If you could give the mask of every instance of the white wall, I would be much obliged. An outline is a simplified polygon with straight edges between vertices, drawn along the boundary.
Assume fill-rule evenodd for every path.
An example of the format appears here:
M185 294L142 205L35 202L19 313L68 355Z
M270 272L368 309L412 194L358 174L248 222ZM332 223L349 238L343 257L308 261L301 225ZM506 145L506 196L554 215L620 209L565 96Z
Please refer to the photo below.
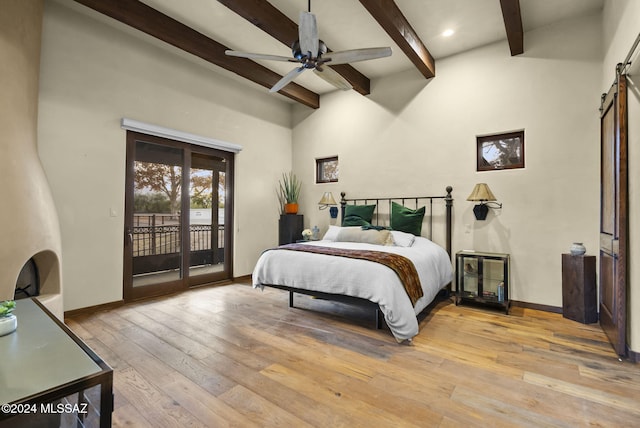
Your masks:
M454 187L454 250L469 249L510 253L512 257L511 299L556 307L562 307L561 276L561 253L567 253L572 241L584 242L590 254L597 252L599 204L599 85L601 81L601 15L597 14L536 30L525 35L525 54L511 58L506 41L437 61L436 78L426 81L413 70L372 82L372 95L363 97L353 92L335 92L322 97L320 110L312 112L298 107L294 108L294 168L305 182L301 203L307 227L317 224L323 229L329 224L327 211L318 211L316 204L324 191L332 191L337 197L342 189L353 197L443 194L447 184ZM506 171L476 172L476 135L525 129L525 168ZM476 182L487 182L504 207L501 211L492 211L486 221L476 221L467 198ZM313 168L316 157L339 155L340 183L314 185Z
M291 169L291 152L290 105L262 91L250 89L234 80L220 75L202 61L185 59L185 55L170 49L160 48L146 36L132 36L134 32L120 24L111 23L91 12L77 12L87 9L70 0L46 1L44 20L39 107L39 153L51 187L61 224L65 311L122 300L122 264L125 158L125 131L120 128L120 118L125 117L242 145L245 149L236 156L235 259L234 274L238 276L250 274L261 250L277 243L277 223L278 209L273 190L281 172Z
M634 64L628 83L628 122L629 202L629 228L630 232L628 305L627 309L628 321L628 343L630 348L636 352L640 352L640 267L640 261L637 255L640 254L640 240L636 239L640 235L636 232L640 226L638 215L640 211L640 198L638 198L640 183L640 129L638 122L640 115L640 66ZM623 62L640 31L640 0L606 0L603 15L604 51L603 72L601 86L601 93L606 93L614 82L616 64ZM634 63L640 62L640 51L632 59Z

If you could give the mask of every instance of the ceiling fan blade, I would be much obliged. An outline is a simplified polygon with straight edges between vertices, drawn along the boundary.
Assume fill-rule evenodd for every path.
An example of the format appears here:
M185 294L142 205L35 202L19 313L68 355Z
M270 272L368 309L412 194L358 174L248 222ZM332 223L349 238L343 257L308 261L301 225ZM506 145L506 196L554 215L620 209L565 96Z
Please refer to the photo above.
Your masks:
M319 69L318 68L314 69L315 74L334 86L339 89L344 90L349 90L353 88L351 84L342 76L340 74L329 67L326 66Z
M321 59L322 63L327 63L331 65L336 65L360 61L364 61L374 59L391 56L392 52L390 47L379 47L377 48L368 48L349 50L328 53L323 55Z
M295 79L298 75L302 73L305 69L304 67L298 67L292 70L275 84L270 90L270 92L277 92L289 83Z
M310 55L314 58L317 57L319 49L319 40L316 20L315 15L308 12L300 11L299 32L299 39L300 49L303 55Z
M291 62L298 62L295 58L273 55L264 54L250 53L230 50L226 50L225 53L227 56L231 56L251 59L268 60L280 61Z

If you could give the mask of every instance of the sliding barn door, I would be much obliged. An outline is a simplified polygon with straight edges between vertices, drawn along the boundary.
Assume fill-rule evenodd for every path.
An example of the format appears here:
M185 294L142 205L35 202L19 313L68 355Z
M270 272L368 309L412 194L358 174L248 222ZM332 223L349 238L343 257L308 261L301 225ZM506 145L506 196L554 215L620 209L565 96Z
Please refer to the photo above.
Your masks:
M626 75L618 74L616 81L609 92L603 96L601 110L601 210L600 233L600 309L600 323L618 355L626 355L626 303L627 257L628 192L627 181L627 132Z

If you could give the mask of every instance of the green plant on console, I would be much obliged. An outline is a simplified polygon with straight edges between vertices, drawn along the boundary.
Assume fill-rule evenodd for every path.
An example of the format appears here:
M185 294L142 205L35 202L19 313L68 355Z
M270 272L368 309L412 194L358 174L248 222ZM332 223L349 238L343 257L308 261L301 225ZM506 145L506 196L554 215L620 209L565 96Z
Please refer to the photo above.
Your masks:
M11 315L16 306L15 301L11 300L8 300L0 302L0 318L7 317Z
M301 188L301 182L292 171L288 173L283 173L282 178L279 182L279 186L277 190L278 199L281 207L281 214L283 209L288 213L286 206L288 205L295 204L295 210L297 213L297 206Z
M301 183L293 172L283 173L282 178L279 184L279 193L284 203L298 203L298 200L301 188Z

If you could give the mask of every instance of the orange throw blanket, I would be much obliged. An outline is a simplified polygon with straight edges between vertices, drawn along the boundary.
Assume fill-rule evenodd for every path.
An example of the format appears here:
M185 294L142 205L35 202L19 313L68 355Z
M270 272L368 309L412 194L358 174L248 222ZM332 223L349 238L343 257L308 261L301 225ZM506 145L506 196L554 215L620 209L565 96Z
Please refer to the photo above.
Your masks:
M403 285L410 299L413 306L423 296L423 292L417 271L412 261L405 257L397 254L377 251L366 250L337 248L320 246L301 244L285 244L274 249L299 251L365 260L376 262L386 266L393 270L397 274Z

